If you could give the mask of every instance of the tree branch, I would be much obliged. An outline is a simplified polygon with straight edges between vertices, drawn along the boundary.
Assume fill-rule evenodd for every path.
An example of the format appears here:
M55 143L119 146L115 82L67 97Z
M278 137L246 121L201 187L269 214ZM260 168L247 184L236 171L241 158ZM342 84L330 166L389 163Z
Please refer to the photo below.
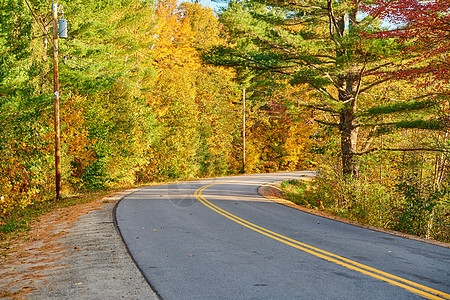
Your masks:
M418 151L437 152L450 152L450 149L440 149L420 148L410 148L406 149L400 148L381 148L383 149L377 148L373 148L368 150L354 154L357 155L362 155L377 151L398 151L409 152Z
M390 63L386 63L381 65L369 70L368 70L364 72L369 74L370 74L370 73L375 71L383 67L388 66L394 64L392 63L388 62Z
M356 113L356 104L360 91L362 79L362 73L363 75L365 68L365 64L363 68L362 68L358 77L358 81L357 88L352 100L351 105L352 109L354 110L353 113Z
M317 123L329 126L340 126L340 124L334 123L332 123L316 119L313 120L317 122Z
M286 7L290 5L293 6L302 8L319 9L324 10L325 8L320 6L304 5L297 3L293 1L291 1L286 5L283 6Z
M362 93L368 90L369 90L375 86L385 82L391 80L391 78L387 78L383 79L372 84L360 90L360 93Z
M322 111L331 113L335 114L339 114L339 112L328 108L317 107L313 105L306 105L307 108L310 108Z
M327 6L330 21L334 26L337 33L339 37L342 37L342 35L339 29L339 27L337 23L336 18L335 18L331 0L328 0L327 2L328 6L328 8ZM330 35L332 36L331 28L330 29ZM331 23L330 26L331 27Z
M237 57L253 63L256 65L252 66L256 69L261 70L270 70L273 72L285 75L292 75L292 72L288 72L280 70L281 68L273 67L269 66L264 64L260 61L243 56L238 54L233 54ZM286 66L282 68L287 68L294 67L292 66ZM261 67L257 66L259 65L263 67ZM237 66L239 66L238 63Z

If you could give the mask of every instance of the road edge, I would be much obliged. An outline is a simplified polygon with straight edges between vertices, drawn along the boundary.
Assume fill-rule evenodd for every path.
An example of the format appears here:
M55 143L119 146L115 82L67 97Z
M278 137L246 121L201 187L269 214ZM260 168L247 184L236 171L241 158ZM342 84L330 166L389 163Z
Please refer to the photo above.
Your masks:
M128 196L137 191L141 189L140 188L132 190L130 193L127 194L122 196L115 204L112 211L112 215L113 223L114 227L120 238L129 256L138 270L149 286L158 299L162 299L162 297L158 292L149 279L144 273L140 266L137 263L134 257L132 256L127 244L125 242L122 233L120 229L120 225L118 224L116 215L117 209L118 206L123 199L127 196Z
M283 198L283 193L280 187L282 181L272 181L264 184L258 188L258 193L262 196L272 201L307 213L329 219L368 229L401 237L422 242L439 246L447 248L450 248L450 243L442 242L430 239L427 239L412 235L396 231L365 224L355 221L336 216L325 212L308 208L301 206Z

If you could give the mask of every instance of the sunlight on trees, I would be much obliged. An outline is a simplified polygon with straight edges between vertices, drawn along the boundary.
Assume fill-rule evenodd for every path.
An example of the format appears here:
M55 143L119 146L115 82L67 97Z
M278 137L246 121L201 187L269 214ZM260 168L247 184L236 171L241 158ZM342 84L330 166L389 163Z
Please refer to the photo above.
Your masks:
M233 0L218 14L198 3L178 3L174 0L150 1L76 1L61 1L65 18L70 20L69 38L59 43L60 64L63 192L66 197L74 194L159 181L189 179L227 175L242 172L255 173L314 168L320 172L317 180L301 193L303 204L371 224L437 239L448 240L449 217L449 68L448 1L383 1L303 1L302 5L284 0ZM0 4L3 17L0 22L0 223L12 212L54 197L52 74L52 50L49 7L40 1L9 0ZM243 169L242 91L246 89L246 163ZM382 26L385 20L402 27L388 31Z

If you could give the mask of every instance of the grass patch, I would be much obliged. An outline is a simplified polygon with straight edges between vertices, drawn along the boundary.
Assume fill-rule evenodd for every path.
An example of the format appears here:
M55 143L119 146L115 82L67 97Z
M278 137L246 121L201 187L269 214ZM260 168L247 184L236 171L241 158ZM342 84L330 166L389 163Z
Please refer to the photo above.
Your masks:
M289 179L291 180L286 180L281 183L281 188L283 192L284 197L288 200L296 204L304 206L310 208L316 208L317 201L310 197L310 193L312 186L310 182L305 180Z

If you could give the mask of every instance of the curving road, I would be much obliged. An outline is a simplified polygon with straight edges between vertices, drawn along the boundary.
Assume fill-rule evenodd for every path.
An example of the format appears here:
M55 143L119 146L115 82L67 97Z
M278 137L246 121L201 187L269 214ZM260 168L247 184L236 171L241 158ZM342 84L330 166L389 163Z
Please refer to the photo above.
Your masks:
M269 201L258 194L257 188L266 182L313 175L313 172L290 172L284 173L229 177L142 188L122 200L115 209L117 225L132 256L149 283L163 299L422 299L450 299L450 249L362 228L313 215Z

